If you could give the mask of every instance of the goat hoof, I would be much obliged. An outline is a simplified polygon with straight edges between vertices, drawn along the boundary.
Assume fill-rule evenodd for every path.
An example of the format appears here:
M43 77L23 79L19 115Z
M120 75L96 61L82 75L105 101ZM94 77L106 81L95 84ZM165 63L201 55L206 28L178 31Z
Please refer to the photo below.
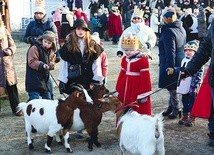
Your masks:
M66 148L67 152L69 153L73 153L73 150L70 148Z
M45 152L49 154L52 154L52 151L51 150L45 149Z
M30 150L34 149L34 147L32 143L29 144L29 148Z
M93 149L92 145L91 147L88 147L88 150L91 152Z
M97 146L96 147L100 148L101 146L102 145L98 142L93 143Z
M90 153L93 149L94 148L89 148Z

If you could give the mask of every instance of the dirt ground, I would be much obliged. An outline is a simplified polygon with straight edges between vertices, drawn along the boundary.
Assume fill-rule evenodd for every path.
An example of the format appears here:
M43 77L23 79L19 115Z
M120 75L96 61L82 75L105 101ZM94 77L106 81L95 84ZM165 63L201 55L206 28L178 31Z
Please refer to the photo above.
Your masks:
M165 143L166 155L214 155L214 147L210 147L206 145L208 139L207 132L207 120L198 118L196 126L190 127L177 126L178 118L173 120L165 119L164 123L165 127L164 133L165 139ZM26 155L31 154L35 155L46 154L44 151L44 145L46 141L45 135L33 135L34 139L34 145L35 149L33 151L29 151L26 140L23 117L16 117L11 114L9 102L7 106L3 106L0 115L0 155ZM120 155L120 150L118 144L118 138L116 134L115 119L115 114L112 112L108 112L103 114L102 122L99 127L99 140L102 145L101 149L94 147L94 151L89 152L87 148L86 138L88 137L86 133L84 133L84 138L80 140L76 139L73 132L71 130L70 139L71 137L70 143L75 155L83 155L87 154L94 155ZM21 102L28 100L24 89L25 65L25 55L28 47L23 43L17 42L17 52L15 56L16 68L19 82L18 87L21 98ZM115 53L116 51L116 46L111 44L111 42L104 42L105 50L108 56L109 64L109 71L107 87L112 91L113 91L120 67L120 58L116 57ZM169 95L164 89L151 96L152 100L154 114L162 112L166 108ZM156 47L153 51L153 59L150 63L151 74L153 86L153 91L158 90L158 52ZM57 144L54 140L52 147L53 154L58 155L67 154L63 146ZM59 64L52 73L56 80L57 78ZM56 94L55 98L63 97L58 94L58 90L56 87Z

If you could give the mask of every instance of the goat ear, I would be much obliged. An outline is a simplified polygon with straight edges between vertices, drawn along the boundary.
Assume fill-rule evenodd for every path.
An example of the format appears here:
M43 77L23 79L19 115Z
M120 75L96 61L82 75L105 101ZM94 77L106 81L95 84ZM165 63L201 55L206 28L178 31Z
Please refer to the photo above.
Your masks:
M98 101L103 102L106 100L103 98L99 98Z
M91 83L90 86L90 90L94 90L95 86L95 85Z
M75 96L79 98L80 96L80 92L76 91L75 92Z

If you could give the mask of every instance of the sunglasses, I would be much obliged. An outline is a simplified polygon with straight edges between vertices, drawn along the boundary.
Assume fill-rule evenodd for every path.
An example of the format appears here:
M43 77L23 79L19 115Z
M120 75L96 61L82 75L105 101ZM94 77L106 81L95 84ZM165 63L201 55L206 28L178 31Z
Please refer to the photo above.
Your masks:
M141 20L143 18L138 17L134 17L133 20Z

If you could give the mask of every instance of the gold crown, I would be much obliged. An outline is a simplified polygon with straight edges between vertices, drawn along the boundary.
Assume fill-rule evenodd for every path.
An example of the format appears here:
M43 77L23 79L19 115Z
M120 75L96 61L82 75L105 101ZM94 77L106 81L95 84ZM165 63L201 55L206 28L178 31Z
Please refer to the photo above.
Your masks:
M129 37L123 36L121 46L123 50L128 51L133 51L134 49L134 51L138 49L139 49L139 45L138 38L135 36L127 36Z
M143 17L144 13L144 11L139 9L140 8L135 8L133 13L133 17L138 16Z

